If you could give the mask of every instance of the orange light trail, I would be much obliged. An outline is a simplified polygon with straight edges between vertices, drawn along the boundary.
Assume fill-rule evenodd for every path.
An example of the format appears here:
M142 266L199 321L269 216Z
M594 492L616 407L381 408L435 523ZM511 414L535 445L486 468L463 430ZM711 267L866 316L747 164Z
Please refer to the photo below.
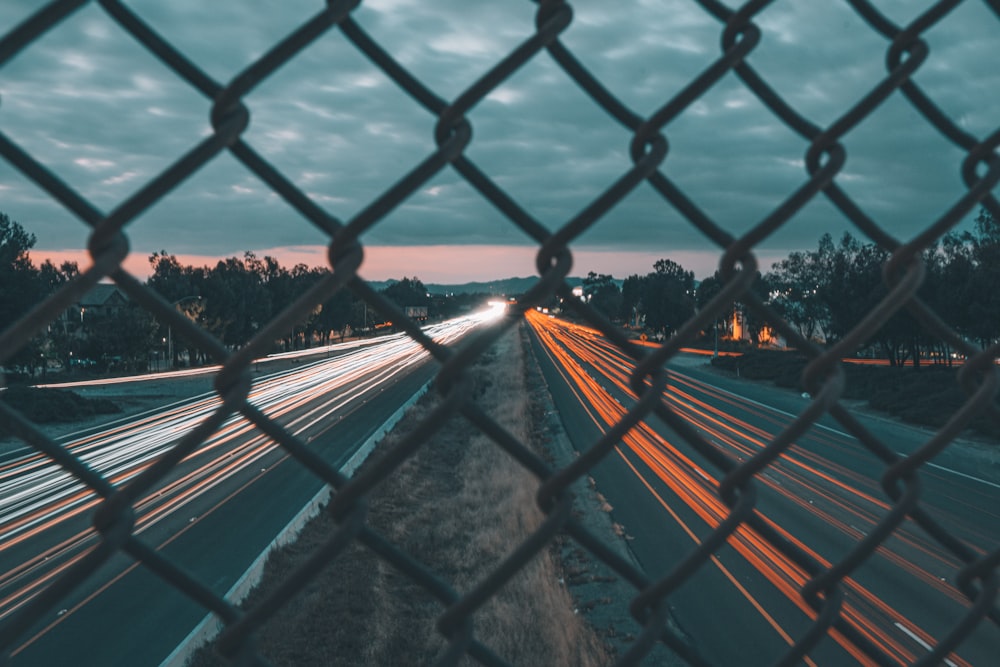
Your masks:
M528 311L527 322L595 425L604 432L626 414L625 404L637 400L628 382L634 364L596 331ZM863 477L802 449L785 453L757 479L796 506L820 517L825 524L847 535L853 545L866 533L839 517L847 513L860 525L874 525L891 508L887 501L841 480L845 477L860 484ZM642 421L623 438L618 454L695 544L700 543L696 530L686 524L645 478L648 473L634 464L625 452L631 452L711 530L717 528L730 512L717 493L718 481ZM711 393L712 388L672 372L665 396L670 407L692 423L725 453L737 461L748 459L767 446L772 434L695 396L692 392ZM901 664L910 664L919 657L912 638L930 639L929 633L908 621L905 627L895 623L906 618L850 576L840 584L848 590L840 615L872 643ZM799 592L810 576L754 530L743 524L728 539L730 545L811 621L817 614ZM884 544L878 550L878 555L956 601L965 602L965 597L956 589ZM956 561L908 531L899 531L894 540L953 569ZM783 536L825 568L832 564L756 509L757 513ZM736 586L740 592L790 646L794 641L744 586ZM838 631L832 629L828 635L862 664L871 660ZM732 576L714 556L712 562L732 582ZM955 654L949 658L953 665L969 665ZM777 428L783 426L773 414L766 419ZM727 403L737 400L730 395L720 396Z

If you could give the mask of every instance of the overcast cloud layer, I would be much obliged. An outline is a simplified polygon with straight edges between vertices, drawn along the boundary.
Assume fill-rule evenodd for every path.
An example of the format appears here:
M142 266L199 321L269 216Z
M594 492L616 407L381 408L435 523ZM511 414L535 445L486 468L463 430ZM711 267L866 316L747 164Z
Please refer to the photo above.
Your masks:
M81 9L0 69L0 130L105 212L110 211L209 133L209 102L145 51L94 4ZM346 221L433 151L434 119L333 29L251 93L245 101L252 114L245 140L338 219ZM475 138L465 153L547 227L557 229L629 168L629 133L595 105L543 52L470 113ZM730 74L665 129L671 149L662 169L716 222L738 235L765 216L806 179L804 141L780 122ZM579 0L562 42L612 91L640 115L649 115L719 56L722 25L693 2ZM843 2L777 1L755 20L765 35L748 60L791 105L819 126L827 126L884 77L886 43ZM326 239L235 160L224 153L131 224L127 233L137 254L163 249L180 254L229 255L252 249L322 244ZM902 239L913 235L962 195L961 156L898 93L844 139L849 161L836 180L874 219ZM392 55L443 99L453 99L533 31L534 3L451 0L366 0L353 16ZM127 5L219 83L225 83L323 6L317 1L215 3L202 0L137 0ZM983 3L967 1L925 35L932 54L913 78L963 130L983 138L1000 123L1000 21ZM528 238L491 207L451 169L447 169L362 238L369 245L527 244ZM575 244L590 249L676 253L715 248L645 183ZM38 236L38 250L84 247L88 229L5 162L0 161L0 208ZM820 234L849 228L843 217L825 200L816 200L762 247L771 253L814 247ZM0 6L0 33L38 9L35 0L5 0ZM897 25L911 21L926 3L898 0L874 3Z

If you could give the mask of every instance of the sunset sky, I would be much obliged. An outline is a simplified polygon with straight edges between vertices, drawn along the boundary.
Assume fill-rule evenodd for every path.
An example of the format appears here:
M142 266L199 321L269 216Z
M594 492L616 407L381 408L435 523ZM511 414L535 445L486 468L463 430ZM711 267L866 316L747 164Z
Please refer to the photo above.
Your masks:
M103 212L108 213L208 135L210 102L147 52L92 2L0 66L0 131ZM357 51L338 30L331 30L252 91L244 101L252 117L243 139L335 218L345 223L433 151L435 119ZM465 154L542 224L554 232L628 169L630 133L599 108L543 52L469 112L474 137ZM670 150L661 168L711 218L737 235L748 230L808 178L803 162L807 143L780 122L731 74L665 128ZM126 226L133 253L126 266L140 276L148 269L147 255L162 249L198 266L249 250L290 263L324 264L326 238L232 156L223 153ZM415 275L426 282L451 283L535 274L533 243L448 167L361 237L367 253L360 275L371 280ZM560 39L609 89L640 115L650 115L719 56L722 25L694 2L678 0L571 1L575 18ZM764 36L748 60L795 109L823 128L884 78L887 41L859 18L846 2L775 1L756 20ZM897 93L844 139L848 159L836 182L877 222L904 240L929 224L965 192L959 171L963 153L936 131ZM406 68L446 101L455 97L533 32L534 3L475 0L364 0L352 17ZM133 0L125 4L219 84L226 83L324 5L316 0L222 3L188 0ZM964 2L924 36L932 51L913 79L964 131L981 138L998 129L1000 20L983 2ZM645 183L574 243L574 275L647 273L657 258L670 257L704 278L716 268L720 251ZM0 209L38 237L33 259L79 257L89 230L12 166L0 158ZM838 235L849 225L830 203L818 197L758 249L763 269L791 250L812 248L823 231ZM4 0L0 5L0 35L38 10L38 0ZM891 20L903 26L929 3L906 0L873 2Z

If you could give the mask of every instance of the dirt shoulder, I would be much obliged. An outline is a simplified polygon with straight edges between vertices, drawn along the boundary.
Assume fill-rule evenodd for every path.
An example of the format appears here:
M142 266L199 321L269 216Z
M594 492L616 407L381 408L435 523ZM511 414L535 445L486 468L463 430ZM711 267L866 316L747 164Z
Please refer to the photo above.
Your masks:
M369 495L368 524L459 592L469 591L500 564L545 519L533 499L540 481L461 417L452 419ZM439 601L362 545L356 544L337 557L257 633L259 652L276 666L432 664L446 646L433 624L445 608ZM515 665L610 665L639 630L626 609L634 590L564 537L540 553L474 614L475 636L505 661ZM509 332L469 373L475 378L474 399L520 441L537 446L539 453L561 466L573 455L566 440L553 430L551 401L520 331ZM304 529L296 543L271 554L262 583L246 602L250 607L329 537L337 527L324 511ZM629 557L603 501L585 482L580 485L577 514L599 536ZM368 466L398 445L403 435L425 418L438 399L432 392L414 406L369 459ZM206 649L188 663L197 667L226 664ZM673 664L665 657L648 664Z

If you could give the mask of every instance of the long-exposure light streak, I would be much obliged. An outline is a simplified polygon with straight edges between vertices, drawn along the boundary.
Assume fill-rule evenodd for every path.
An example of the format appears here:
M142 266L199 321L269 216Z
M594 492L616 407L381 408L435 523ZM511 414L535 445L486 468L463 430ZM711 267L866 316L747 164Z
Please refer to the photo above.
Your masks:
M80 520L101 502L97 495L41 454L32 453L0 464L0 559L17 547L22 555L0 568L0 618L8 616L45 588L47 584L91 550L99 535ZM247 400L290 432L310 443L315 433L329 430L331 418L342 419L407 371L427 361L429 353L403 333L362 342L332 347L339 355L310 362L298 368L257 378ZM135 534L141 534L246 471L257 469L280 448L239 414L227 419L211 437L184 460L185 466L135 503L136 519ZM222 399L213 393L174 403L129 420L117 420L101 431L66 442L63 446L117 487L130 481L173 447L179 439L218 408ZM454 344L470 331L502 313L496 308L424 328L427 335L442 345ZM285 454L268 464L271 471L290 457ZM235 491L213 505L211 512L239 493ZM243 489L266 472L262 470L237 488ZM139 378L158 381L168 374ZM175 532L160 548L180 534ZM68 532L60 527L74 525Z
M15 656L42 637L56 626L71 618L72 614L84 608L86 604L120 581L127 575L139 567L139 563L132 563L74 605L60 613L55 620L47 625L20 645L11 651L11 656ZM218 501L200 517L202 519L210 515L255 483L264 474L263 470L227 496ZM190 522L175 532L157 547L161 549L177 539L194 526L196 522ZM291 458L287 455L280 460L279 464ZM59 569L70 566L68 562Z
M828 529L843 533L853 545L891 509L875 482L810 451L797 448L784 454L756 479L800 510L818 517ZM537 337L594 424L604 432L621 419L635 396L628 382L633 363L595 331L529 311L527 319ZM642 421L624 437L617 453L695 544L700 543L699 529L686 523L646 478L651 472L710 529L717 528L730 512L717 493L718 480ZM716 448L739 463L762 450L774 436L759 424L773 425L775 433L785 426L779 415L769 414L678 373L671 373L665 397L670 407L703 433ZM846 577L841 584L848 592L840 615L861 634L901 664L911 664L926 647L913 639L932 640L930 635L852 577ZM729 545L811 621L817 614L799 592L810 576L752 528L741 525L729 539ZM900 530L876 551L879 557L957 602L966 602L960 592L932 572L928 564L939 563L953 569L959 564L926 539L908 530ZM757 509L758 516L824 568L832 563ZM737 587L788 645L794 641L744 586ZM832 630L828 635L863 664L869 660L839 632ZM735 415L741 411L764 416L754 425ZM729 579L731 575L714 556L712 562ZM957 655L949 656L953 665L969 665ZM715 395L720 400L714 403L695 395ZM925 556L918 566L911 557L915 552Z

